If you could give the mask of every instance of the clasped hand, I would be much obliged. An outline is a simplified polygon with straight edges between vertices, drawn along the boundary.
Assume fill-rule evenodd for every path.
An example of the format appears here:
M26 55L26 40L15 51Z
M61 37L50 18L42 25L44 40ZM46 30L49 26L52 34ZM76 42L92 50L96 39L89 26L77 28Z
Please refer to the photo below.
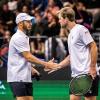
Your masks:
M56 71L62 67L58 65L60 64L58 64L54 62L54 58L51 60L47 62L49 63L45 66L44 71L48 72L48 74L52 73L52 72Z

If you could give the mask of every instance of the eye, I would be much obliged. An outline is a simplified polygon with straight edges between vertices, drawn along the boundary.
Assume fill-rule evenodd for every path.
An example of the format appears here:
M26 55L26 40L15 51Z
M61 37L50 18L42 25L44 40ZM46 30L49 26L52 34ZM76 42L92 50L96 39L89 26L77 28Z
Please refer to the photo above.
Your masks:
M28 20L25 20L25 22L30 23L32 21Z

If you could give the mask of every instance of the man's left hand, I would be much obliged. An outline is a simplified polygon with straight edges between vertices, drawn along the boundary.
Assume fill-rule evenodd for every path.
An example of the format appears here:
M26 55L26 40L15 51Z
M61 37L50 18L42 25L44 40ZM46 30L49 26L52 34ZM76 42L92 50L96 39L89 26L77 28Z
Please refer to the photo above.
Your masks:
M94 80L97 74L96 67L94 66L95 67L90 66L89 74L91 75Z

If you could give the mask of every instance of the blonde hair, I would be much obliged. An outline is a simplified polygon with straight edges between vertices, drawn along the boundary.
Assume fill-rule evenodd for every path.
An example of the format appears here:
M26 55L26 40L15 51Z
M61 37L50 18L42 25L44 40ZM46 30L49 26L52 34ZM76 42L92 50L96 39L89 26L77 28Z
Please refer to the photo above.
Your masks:
M70 7L65 7L61 9L57 14L58 18L62 18L61 17L65 19L66 18L68 18L70 22L71 21L75 21L75 14L74 10Z

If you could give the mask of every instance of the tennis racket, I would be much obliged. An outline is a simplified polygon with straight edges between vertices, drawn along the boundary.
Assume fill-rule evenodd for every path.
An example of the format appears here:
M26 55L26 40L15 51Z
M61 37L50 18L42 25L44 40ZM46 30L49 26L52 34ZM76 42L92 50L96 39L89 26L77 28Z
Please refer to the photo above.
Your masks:
M91 76L87 74L81 74L77 76L72 79L70 83L70 89L73 94L79 96L86 94L90 89L92 85L92 82L93 80Z

